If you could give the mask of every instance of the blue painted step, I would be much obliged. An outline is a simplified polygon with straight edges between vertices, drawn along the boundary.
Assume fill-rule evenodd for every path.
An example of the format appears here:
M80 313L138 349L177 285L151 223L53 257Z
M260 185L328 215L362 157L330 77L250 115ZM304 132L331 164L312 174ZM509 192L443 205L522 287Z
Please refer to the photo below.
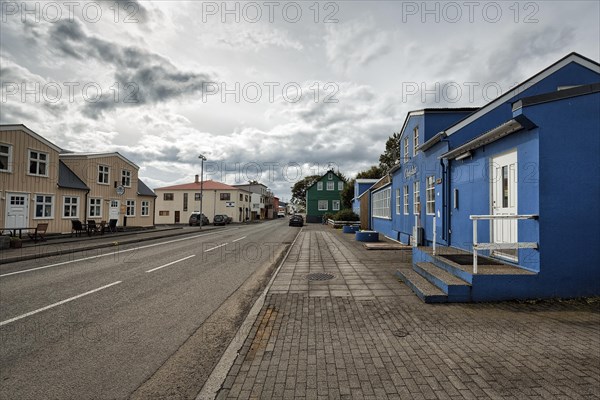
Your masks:
M447 271L430 262L419 262L412 266L416 272L448 295L448 301L453 302L469 302L471 299L471 285L467 282Z
M409 269L401 269L396 272L396 276L400 278L420 299L426 303L444 303L448 301L448 295L439 288L428 281L423 277L413 270Z

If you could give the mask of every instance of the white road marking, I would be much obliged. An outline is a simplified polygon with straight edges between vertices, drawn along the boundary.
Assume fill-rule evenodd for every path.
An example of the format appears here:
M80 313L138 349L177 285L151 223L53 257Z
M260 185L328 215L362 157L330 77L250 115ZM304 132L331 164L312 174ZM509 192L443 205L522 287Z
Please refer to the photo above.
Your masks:
M222 244L217 246L206 250L204 251L205 253L216 249L224 246L228 244L229 243L224 243Z
M239 238L232 241L232 243L245 239L247 236L246 236Z
M116 253L112 252L110 253L102 254L69 261L66 261L50 265L33 268L17 271L0 275L0 279L2 277L24 273L68 264L81 261L84 261L97 258L114 255ZM119 253L123 253L157 246L180 241L194 239L200 237L212 235L223 232L223 229L218 232L214 232L203 234L195 235L191 237L181 238L163 242L152 244L124 250L119 250ZM241 228L231 228L227 230L239 229Z
M162 266L157 267L150 270L144 271L147 273L149 273L163 268L180 262L186 260L190 258L195 257L195 255L190 255L190 256L171 262Z
M110 284L101 287L78 295L58 302L44 307L10 319L0 322L0 326L2 326L18 320L35 314L55 307L74 300L88 295L99 291L118 284L122 283L122 281L117 281Z

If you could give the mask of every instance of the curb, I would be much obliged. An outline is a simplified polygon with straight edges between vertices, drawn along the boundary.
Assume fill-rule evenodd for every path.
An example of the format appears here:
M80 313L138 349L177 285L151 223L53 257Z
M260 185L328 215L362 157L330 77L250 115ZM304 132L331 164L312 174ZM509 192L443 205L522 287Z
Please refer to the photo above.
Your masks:
M266 287L254 304L219 361L206 381L199 394L197 395L196 400L213 400L215 399L238 355L240 349L250 334L251 328L254 323L264 304L266 296L285 261L286 261L303 228L301 228L292 242ZM245 335L240 334L245 331Z
M26 255L0 258L0 265L48 257L76 253L76 252L94 250L102 248L113 247L115 246L114 242L107 242L107 243L91 245L74 248L67 248L59 250L47 252L43 252ZM180 236L188 234L196 234L199 232L194 232L184 231L183 228L174 228L171 230L183 230L180 232L173 232L166 234L149 237L135 238L131 238L121 241L116 241L120 245L124 245L141 242L160 239L175 236ZM58 245L67 243L57 243Z

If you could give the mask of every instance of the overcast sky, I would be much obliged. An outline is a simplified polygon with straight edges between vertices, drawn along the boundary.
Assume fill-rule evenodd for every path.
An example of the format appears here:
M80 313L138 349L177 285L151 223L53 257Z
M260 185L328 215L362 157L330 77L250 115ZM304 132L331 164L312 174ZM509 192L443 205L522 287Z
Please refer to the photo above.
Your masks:
M377 162L388 136L400 129L408 111L428 107L479 106L574 50L596 61L600 58L599 2L548 1L526 2L397 2L388 1L286 2L219 2L132 1L80 2L28 2L25 10L20 2L1 1L0 72L2 87L0 123L22 123L63 148L75 151L118 151L140 166L140 177L152 188L190 181L200 172L198 153L206 156L205 170L210 178L233 184L256 178L272 188L277 196L289 201L292 183L305 176L324 172L330 164L349 177Z

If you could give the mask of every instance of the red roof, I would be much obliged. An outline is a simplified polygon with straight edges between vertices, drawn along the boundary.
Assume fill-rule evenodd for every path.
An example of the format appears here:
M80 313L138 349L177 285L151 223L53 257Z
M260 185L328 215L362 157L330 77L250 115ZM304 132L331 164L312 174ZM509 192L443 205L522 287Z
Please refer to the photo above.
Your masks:
M238 190L238 188L233 187L229 185L211 180L203 181L203 190ZM157 188L154 190L200 190L201 188L200 182L194 182L190 183L183 184L170 186Z

